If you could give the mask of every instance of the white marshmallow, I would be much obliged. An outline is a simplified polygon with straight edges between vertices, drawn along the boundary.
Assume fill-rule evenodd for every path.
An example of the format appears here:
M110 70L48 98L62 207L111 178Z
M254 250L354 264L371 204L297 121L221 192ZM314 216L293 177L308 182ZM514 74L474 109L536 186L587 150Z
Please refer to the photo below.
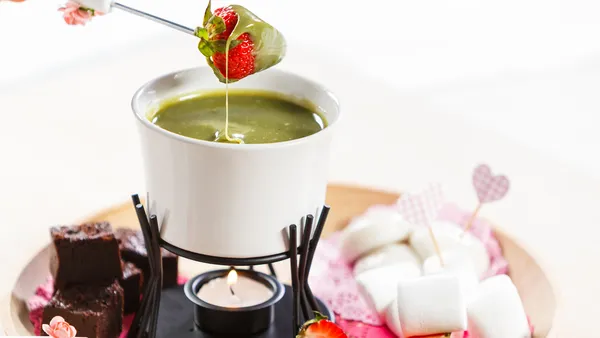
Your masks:
M379 314L383 316L386 308L394 299L396 295L399 280L416 278L421 276L421 269L419 265L411 262L403 262L368 270L356 276L356 280L362 291L369 299Z
M456 276L460 282L463 294L467 299L474 291L479 283L479 279L471 258L462 251L448 251L442 253L443 267L440 263L440 258L436 255L432 256L425 261L423 265L423 271L425 275L442 274L447 274Z
M386 245L407 239L412 231L413 227L403 219L399 213L393 210L377 209L353 220L340 236L340 247L343 257L350 262L352 262L362 255Z
M444 221L437 221L432 224L434 234L442 252L449 251L463 251L468 254L471 258L475 267L477 275L480 279L490 267L490 258L484 244L470 233L466 233L462 237L463 229L456 224ZM410 244L423 261L436 254L435 247L429 233L429 230L425 227L421 227L413 232L410 238Z
M380 248L357 260L354 266L354 274L355 276L365 271L376 268L397 263L406 262L411 262L421 266L421 260L411 247L405 244L398 244L394 243Z
M389 330L397 336L397 337L404 338L404 337L399 319L398 308L398 304L395 298L389 305L386 310L385 322Z
M458 277L440 274L421 277L421 278L401 280L398 284L398 316L402 329L403 334L408 337L436 334L441 334L458 331L463 331L467 329L467 316L466 303L461 291Z
M89 8L105 13L107 13L111 11L112 4L115 2L111 0L77 0L75 1L81 5L81 6Z
M516 287L507 275L498 275L485 280L480 284L468 305L468 315L471 328L477 337L484 338L525 338L530 337L530 332L527 317Z

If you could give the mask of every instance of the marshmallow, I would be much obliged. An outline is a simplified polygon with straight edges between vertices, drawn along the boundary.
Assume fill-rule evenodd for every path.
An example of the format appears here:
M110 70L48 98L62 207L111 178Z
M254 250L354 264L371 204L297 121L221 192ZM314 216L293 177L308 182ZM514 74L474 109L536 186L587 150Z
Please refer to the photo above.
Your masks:
M423 271L425 275L440 274L447 274L456 276L459 280L463 294L467 299L474 291L479 283L479 279L472 261L468 255L461 251L448 251L442 253L443 267L440 263L438 255L432 256L425 261L423 265Z
M369 254L361 258L355 263L353 272L355 276L365 271L384 266L402 262L411 262L421 266L421 261L412 248L405 244L391 244L376 250Z
M484 280L479 286L473 296L468 305L468 311L469 321L472 327L470 328L477 337L484 338L527 338L531 336L526 314L517 290L510 278L506 275L498 275Z
M442 252L447 251L463 251L468 254L471 258L475 267L477 275L480 279L486 273L490 265L490 258L484 244L478 239L470 233L466 233L462 237L463 229L456 224L444 221L437 221L432 224L434 234ZM437 254L432 240L430 236L429 231L425 226L414 231L410 238L410 244L423 261L432 256Z
M107 13L110 12L112 5L115 1L107 0L77 0L75 1L84 7L90 8L103 13Z
M398 308L398 304L395 298L389 305L386 310L385 322L389 330L393 333L398 337L404 338L404 337L399 319Z
M463 331L467 329L467 316L466 303L460 288L460 282L456 276L439 274L426 276L420 278L400 280L397 287L398 318L401 325L403 334L407 337L422 336L434 334L441 334L458 331Z
M400 280L416 278L421 276L421 269L419 265L411 262L403 262L368 270L356 276L356 280L362 291L369 299L379 314L383 315L387 306L393 301L396 296L397 285Z
M360 217L354 219L342 233L340 237L340 248L343 257L350 262L352 262L359 257L373 250L389 244L405 240L408 238L412 230L412 225L406 222L398 212L392 209L376 209Z

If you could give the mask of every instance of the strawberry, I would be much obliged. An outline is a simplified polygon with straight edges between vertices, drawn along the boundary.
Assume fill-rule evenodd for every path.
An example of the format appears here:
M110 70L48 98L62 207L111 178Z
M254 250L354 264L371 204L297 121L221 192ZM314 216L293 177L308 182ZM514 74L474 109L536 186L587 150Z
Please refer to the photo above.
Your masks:
M228 54L229 59L227 66L226 45L227 41L237 24L239 19L238 15L231 6L216 9L213 14L211 11L211 2L210 0L205 13L204 22L204 27L196 29L196 35L201 39L198 46L199 49L206 58L208 62L221 82L225 82L227 74L229 82L234 82L254 73L255 67L254 43L249 33L243 33L235 40L230 43ZM228 74L225 66L229 67Z
M206 58L207 62L221 82L234 82L277 64L282 59L285 52L285 41L277 30L260 19L242 6L235 5L219 8L212 13L210 0L204 15L203 27L197 28L195 34L201 39L197 47ZM228 54L226 56L226 45L234 30L236 38L230 42ZM245 25L237 27L240 17L244 19ZM260 45L260 49L255 48Z
M324 316L316 311L316 318L305 323L296 337L297 338L348 338L341 328L334 323L330 321Z

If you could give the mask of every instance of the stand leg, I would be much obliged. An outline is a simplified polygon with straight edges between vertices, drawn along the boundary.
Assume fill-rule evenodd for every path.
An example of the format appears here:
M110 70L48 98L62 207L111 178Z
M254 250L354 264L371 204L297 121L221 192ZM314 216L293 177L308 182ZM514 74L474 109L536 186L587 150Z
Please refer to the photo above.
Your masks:
M146 284L140 308L137 312L132 323L127 338L155 338L158 316L158 312L162 287L162 258L160 252L158 225L155 216L148 218L143 206L140 202L138 195L133 195L132 198L143 235L148 256L151 273L149 280L145 282Z
M292 311L293 323L292 328L294 329L293 338L297 334L300 328L299 307L300 296L299 283L299 278L297 260L297 225L290 225L289 230L290 261L291 267L291 274L293 294L293 307Z
M305 284L305 289L304 289L306 301L307 301L314 313L315 310L316 311L322 313L322 310L321 310L311 289L309 284Z
M276 272L272 263L269 263L268 266L271 276L275 277L276 279L277 277L277 276Z
M150 220L150 231L152 236L152 240L154 263L155 268L153 275L155 279L155 290L153 302L152 315L150 325L150 332L149 337L154 338L156 334L158 321L160 300L162 291L163 279L162 257L159 242L160 235L159 234L158 223L156 215L151 215Z
M306 270L304 274L304 280L303 282L305 295L313 311L320 311L318 304L313 294L308 282L308 278L316 249L324 227L326 221L330 210L329 206L325 205L322 210L318 220L316 228L308 249Z
M308 278L307 269L307 263L309 248L310 240L312 232L313 224L313 216L309 214L306 218L305 225L302 238L300 258L299 271L299 290L301 296L299 300L301 304L302 312L304 317L304 321L309 321L312 317L312 312L306 300L305 287L307 283Z

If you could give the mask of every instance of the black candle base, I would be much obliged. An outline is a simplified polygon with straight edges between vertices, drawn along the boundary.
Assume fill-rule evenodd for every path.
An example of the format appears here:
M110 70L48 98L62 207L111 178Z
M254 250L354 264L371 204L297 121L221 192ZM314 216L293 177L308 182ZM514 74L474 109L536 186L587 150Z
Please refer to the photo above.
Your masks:
M194 306L186 296L181 285L180 287L166 289L162 291L156 336L158 338L233 338L233 336L216 335L202 332L195 328L194 319ZM293 320L292 313L293 303L291 286L285 285L285 293L282 300L275 305L275 320L271 327L266 331L253 335L235 335L235 338L273 338L292 337L296 334L293 331ZM326 316L334 322L335 319L333 312L321 301L317 299L318 304L322 314Z

